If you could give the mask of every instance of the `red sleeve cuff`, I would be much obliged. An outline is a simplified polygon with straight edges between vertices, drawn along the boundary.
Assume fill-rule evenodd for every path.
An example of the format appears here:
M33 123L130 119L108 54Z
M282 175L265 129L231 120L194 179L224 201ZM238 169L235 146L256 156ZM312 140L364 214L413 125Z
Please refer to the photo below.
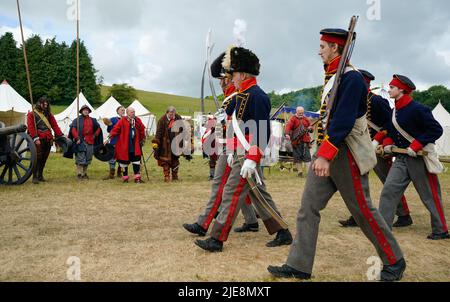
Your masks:
M390 137L386 137L383 141L383 146L386 146L395 145L395 142Z
M257 162L255 163L260 163L261 160L263 156L263 152L261 150L258 146L252 146L248 152L247 156L246 154L246 159L248 159Z
M328 160L329 161L333 161L337 155L339 151L339 149L335 146L327 139L326 139L319 148L317 156L320 157L322 157Z
M374 136L374 140L381 144L386 136L387 134L387 132L385 131L381 131L379 132Z
M419 142L420 141L414 140L412 144L411 143L410 147L413 151L417 153L418 152L422 150L423 149L423 145Z

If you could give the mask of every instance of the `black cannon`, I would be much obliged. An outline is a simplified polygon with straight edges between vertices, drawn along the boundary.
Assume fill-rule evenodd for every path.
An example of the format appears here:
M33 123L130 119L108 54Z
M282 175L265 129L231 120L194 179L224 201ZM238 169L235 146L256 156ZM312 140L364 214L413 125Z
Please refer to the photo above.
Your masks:
M37 160L37 153L35 145L32 138L26 133L27 129L26 125L21 125L10 127L2 127L0 123L0 185L4 184L9 185L20 185L24 183L32 176L33 170Z

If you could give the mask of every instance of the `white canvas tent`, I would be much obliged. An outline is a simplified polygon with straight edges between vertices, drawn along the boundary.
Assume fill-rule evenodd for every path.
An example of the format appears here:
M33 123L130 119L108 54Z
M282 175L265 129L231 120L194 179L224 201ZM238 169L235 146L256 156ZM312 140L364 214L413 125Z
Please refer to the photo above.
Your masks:
M32 110L32 106L8 84L6 80L0 85L0 122L4 122L5 126L10 126L20 124L26 124L26 114Z
M117 116L117 110L121 105L115 98L111 96L105 103L95 110L98 117L98 121L101 127L104 134L105 136L107 132L107 127L102 120L103 118L107 118L109 119L113 117Z
M73 103L61 113L57 115L55 115L55 118L58 124L62 131L65 135L68 135L69 131L70 125L77 117L78 116L77 107L77 99L75 99ZM79 98L79 106L80 108L85 105L86 105L93 111L90 115L90 117L97 119L98 119L96 112L85 97L81 91Z
M138 116L142 121L146 128L146 132L147 136L155 135L156 134L156 130L157 124L156 117L148 110L137 100L136 100L129 106L133 108L134 108L136 112L136 116Z
M98 108L96 109L96 113L99 119L107 118L111 118L117 116L117 114L116 110L121 106L122 106L115 98L111 96L105 103Z
M437 150L440 156L450 156L450 114L443 106L441 102L439 102L439 103L433 111L433 115L435 118L441 125L444 129L444 133L442 137L438 140L436 144L437 146Z

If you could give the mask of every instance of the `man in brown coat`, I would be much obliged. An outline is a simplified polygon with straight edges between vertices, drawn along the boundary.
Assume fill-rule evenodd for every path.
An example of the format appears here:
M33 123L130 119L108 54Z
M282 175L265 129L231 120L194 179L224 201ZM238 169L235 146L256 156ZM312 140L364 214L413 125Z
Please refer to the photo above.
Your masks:
M179 157L183 155L178 148L181 147L180 144L175 144L175 150L172 149L173 142L182 131L190 128L185 127L181 128L183 122L181 116L176 113L176 109L171 106L167 110L165 115L158 121L156 134L153 142L152 140L155 158L158 160L158 165L163 168L165 182L175 181L179 181L178 175L180 162L179 161ZM184 155L186 159L191 160L191 155Z

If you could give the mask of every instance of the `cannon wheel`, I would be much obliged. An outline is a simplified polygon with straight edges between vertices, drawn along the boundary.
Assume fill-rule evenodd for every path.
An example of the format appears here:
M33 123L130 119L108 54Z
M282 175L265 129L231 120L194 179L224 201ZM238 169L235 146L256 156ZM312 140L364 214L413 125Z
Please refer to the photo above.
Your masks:
M31 137L24 132L8 136L8 142L10 146L10 150L6 161L0 163L0 184L15 185L20 185L26 182L32 175L34 166L37 161L37 154L36 147Z

